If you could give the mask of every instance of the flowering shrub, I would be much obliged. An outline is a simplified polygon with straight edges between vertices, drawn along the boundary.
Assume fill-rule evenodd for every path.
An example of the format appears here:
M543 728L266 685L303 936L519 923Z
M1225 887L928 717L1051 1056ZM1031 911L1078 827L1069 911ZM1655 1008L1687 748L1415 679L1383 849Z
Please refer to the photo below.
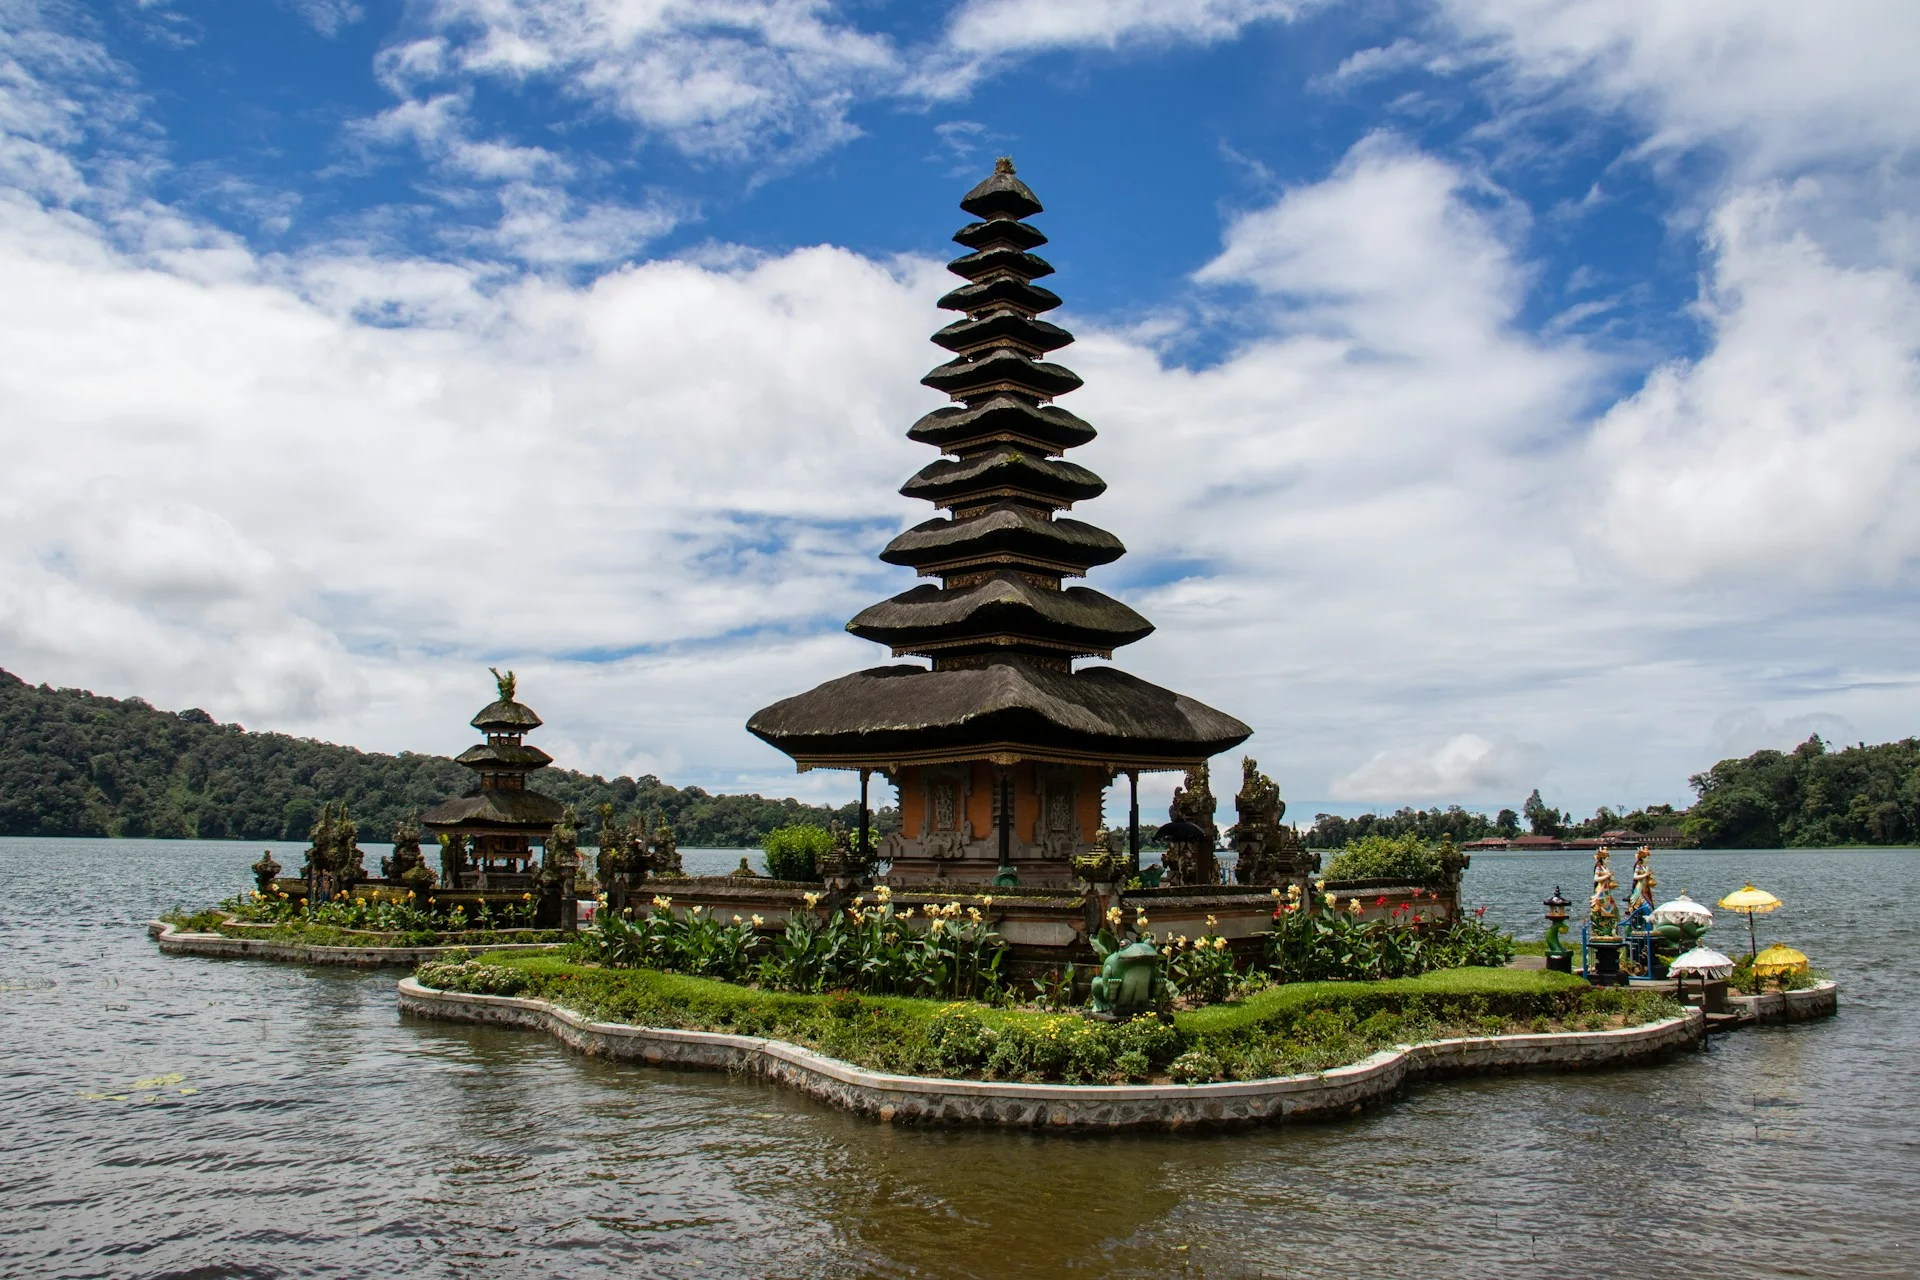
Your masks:
M527 989L530 984L529 974L519 969L467 960L455 962L433 962L420 966L415 976L422 985L434 989L493 995L516 995Z
M985 999L998 997L1006 947L980 908L953 902L925 907L923 923L914 923L915 908L896 909L889 887L879 887L870 906L864 895L823 921L814 912L820 895L805 895L806 910L792 912L782 935L763 946L758 936L759 916L722 925L697 905L676 918L670 897L655 897L650 913L636 918L605 916L587 944L591 956L610 967L656 969L739 981L749 976L770 989L805 992L841 989L866 994L897 994L944 998Z
M1218 1079L1223 1075L1224 1068L1219 1058L1203 1049L1194 1049L1186 1052L1174 1059L1168 1070L1170 1078L1177 1083L1202 1083Z
M340 929L400 933L531 928L536 905L530 893L493 899L479 898L470 914L463 904L443 914L423 905L414 890L400 896L390 890L366 887L340 891L333 899L315 904L280 891L267 895L256 890L220 904L242 923L300 924Z
M1162 945L1167 957L1168 975L1174 986L1176 994L1196 1003L1212 1003L1227 999L1241 982L1226 939L1215 932L1218 920L1210 914L1206 919L1207 933L1190 941L1184 936L1172 936Z
M1308 910L1295 891L1277 904L1266 948L1269 967L1281 982L1407 978L1438 969L1473 966L1496 967L1504 965L1514 956L1512 939L1484 923L1484 907L1439 929L1428 921L1426 911L1414 903L1401 903L1387 919L1366 921L1358 897L1350 897L1343 906L1333 894L1325 894L1320 912Z

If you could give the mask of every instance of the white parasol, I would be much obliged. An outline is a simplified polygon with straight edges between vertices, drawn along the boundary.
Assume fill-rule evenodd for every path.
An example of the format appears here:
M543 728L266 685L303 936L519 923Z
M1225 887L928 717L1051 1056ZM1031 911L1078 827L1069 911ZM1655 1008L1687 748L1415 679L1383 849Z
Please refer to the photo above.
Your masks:
M1692 949L1678 957L1669 964L1669 972L1675 975L1690 974L1705 978L1725 978L1731 975L1735 966L1733 960L1718 951L1703 946Z
M1658 924L1696 924L1704 927L1711 925L1713 918L1711 911L1682 892L1680 896L1655 908L1650 915L1651 922Z

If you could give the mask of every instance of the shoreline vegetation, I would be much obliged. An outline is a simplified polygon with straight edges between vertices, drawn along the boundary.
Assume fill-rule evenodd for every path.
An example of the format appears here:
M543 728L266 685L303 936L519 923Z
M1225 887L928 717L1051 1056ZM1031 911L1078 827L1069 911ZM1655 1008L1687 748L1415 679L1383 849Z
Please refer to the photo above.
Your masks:
M0 669L0 836L266 840L304 840L322 803L343 801L367 831L391 831L409 815L469 789L468 772L444 756L406 752L390 755L217 723L205 710L160 711L139 698L116 699L81 690L34 686ZM1343 849L1370 838L1438 843L1538 837L1630 843L1640 838L1707 848L1920 846L1920 738L1834 749L1816 735L1789 752L1766 750L1722 761L1688 779L1698 798L1690 809L1658 804L1623 812L1604 805L1581 821L1543 801L1537 789L1521 806L1491 816L1456 805L1353 817L1319 813L1303 835L1314 850ZM753 848L779 828L858 826L857 804L830 806L672 786L652 775L611 779L550 767L531 775L537 788L587 815L610 803L618 812L659 813L684 848ZM897 808L876 808L872 828L876 839L898 828Z
M217 723L205 710L161 711L139 698L116 699L81 690L34 686L0 669L0 835L186 839L305 840L323 803L343 800L366 832L391 832L409 815L470 790L471 773L447 757L407 752L390 755ZM856 803L836 807L670 786L653 775L610 779L551 767L533 773L534 787L588 815L608 803L620 812L660 813L683 847L752 848L775 827L858 823ZM897 824L897 810L876 810L874 832L885 835Z
M900 996L778 992L712 979L645 969L609 969L554 953L485 953L474 959L423 964L415 979L432 989L541 999L596 1020L659 1028L723 1032L784 1040L869 1069L905 1075L1041 1083L1181 1083L1261 1079L1343 1066L1395 1045L1461 1036L1609 1029L1639 1025L1677 1014L1681 1008L1662 992L1592 988L1577 977L1537 970L1449 968L1406 979L1295 983L1266 988L1241 999L1157 1017L1105 1024L1068 1012Z

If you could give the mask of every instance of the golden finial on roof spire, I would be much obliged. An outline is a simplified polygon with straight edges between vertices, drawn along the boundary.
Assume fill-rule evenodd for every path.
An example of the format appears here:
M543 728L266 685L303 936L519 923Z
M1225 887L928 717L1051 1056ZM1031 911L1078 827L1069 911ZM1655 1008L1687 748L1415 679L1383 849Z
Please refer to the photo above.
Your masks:
M489 667L490 672L495 676L500 701L514 701L516 686L516 680L514 672L510 670L503 675L498 669Z
M1013 175L1015 171L1011 157L1003 156L996 160L994 173L999 174Z

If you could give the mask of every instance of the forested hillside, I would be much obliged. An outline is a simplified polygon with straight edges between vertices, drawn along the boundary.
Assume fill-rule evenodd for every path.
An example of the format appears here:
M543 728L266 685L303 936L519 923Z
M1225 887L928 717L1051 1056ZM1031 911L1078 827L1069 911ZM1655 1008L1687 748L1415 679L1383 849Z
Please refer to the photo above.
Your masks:
M474 776L445 757L408 753L387 755L217 723L204 711L161 712L138 698L121 700L26 683L0 669L0 835L92 835L188 838L305 839L320 801L345 799L366 842L384 841L403 816L470 789ZM836 811L787 799L709 793L697 787L675 788L652 776L612 779L549 768L532 775L532 786L574 805L583 816L583 839L594 839L596 806L609 801L621 812L662 810L684 846L749 846L774 827L799 823L824 825L833 817L854 825L855 805ZM895 812L883 809L876 819L880 830L892 829Z
M1743 759L1724 760L1690 780L1700 799L1687 813L1683 829L1706 847L1819 847L1852 844L1910 844L1920 841L1920 738L1832 751L1816 734L1790 752L1763 750Z

